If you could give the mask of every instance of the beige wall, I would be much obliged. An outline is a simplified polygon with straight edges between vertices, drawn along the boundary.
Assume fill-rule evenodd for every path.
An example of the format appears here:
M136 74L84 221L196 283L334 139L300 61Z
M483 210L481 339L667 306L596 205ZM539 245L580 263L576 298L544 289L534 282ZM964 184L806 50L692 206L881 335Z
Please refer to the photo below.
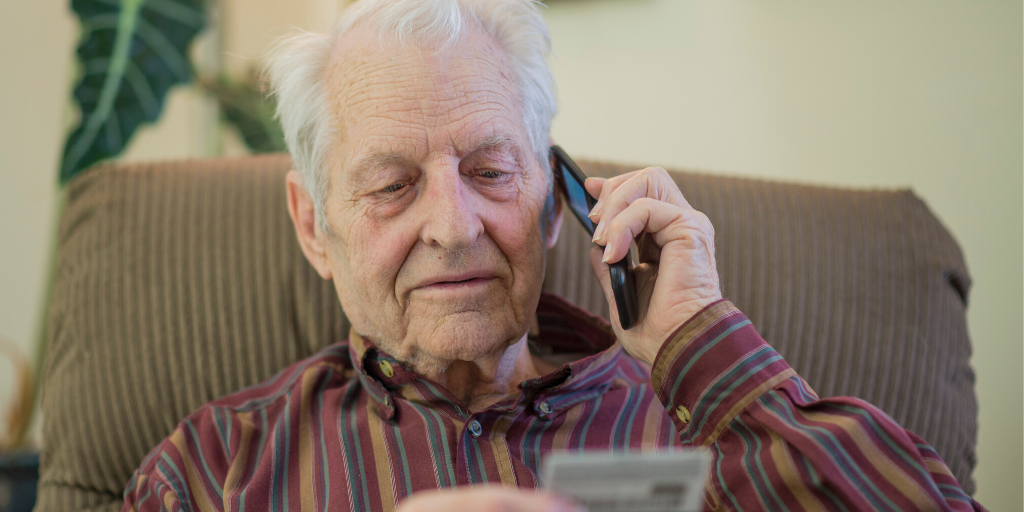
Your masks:
M645 0L550 0L548 13L555 53L553 68L561 91L561 110L552 135L574 155L800 181L859 186L911 187L923 197L961 243L974 278L969 315L981 408L977 497L992 510L1022 510L1024 416L1023 268L1024 264L1024 163L1022 157L1022 15L1020 2L796 2ZM70 62L77 31L64 2L8 2L0 19L0 62L6 70L0 86L0 180L0 333L29 348L36 332L55 200L54 180L72 68ZM288 25L314 29L324 28L337 10L334 0L223 0L222 61L235 72L257 64L269 41ZM140 134L127 153L130 159L207 155L223 145L203 134L212 133L209 107L195 90L182 89L172 95L163 123ZM0 361L0 407L10 389L9 367Z
M68 92L67 83L71 73L70 58L77 30L64 2L43 1L39 2L7 2L0 10L0 120L0 338L7 338L30 355L42 305L56 195L56 179ZM6 418L8 398L12 391L13 371L7 359L0 357L0 415Z

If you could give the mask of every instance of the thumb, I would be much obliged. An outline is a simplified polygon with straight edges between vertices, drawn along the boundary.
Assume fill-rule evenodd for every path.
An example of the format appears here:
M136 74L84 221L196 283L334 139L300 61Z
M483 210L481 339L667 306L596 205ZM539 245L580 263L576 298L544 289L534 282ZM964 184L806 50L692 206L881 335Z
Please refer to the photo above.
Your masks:
M596 245L589 250L589 259L595 274L606 298L609 308L613 329L620 325L617 312L617 308L614 299L614 293L611 287L609 266L602 261L604 248Z

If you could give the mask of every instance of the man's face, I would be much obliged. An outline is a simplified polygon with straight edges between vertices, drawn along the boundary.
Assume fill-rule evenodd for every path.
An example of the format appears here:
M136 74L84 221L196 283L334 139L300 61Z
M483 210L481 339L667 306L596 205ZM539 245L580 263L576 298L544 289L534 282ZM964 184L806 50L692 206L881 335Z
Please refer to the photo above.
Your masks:
M550 184L533 154L523 123L517 91L506 57L493 40L477 29L443 54L381 43L375 35L361 27L347 34L328 71L329 95L339 133L329 161L329 188L325 203L325 217L331 232L319 235L342 305L358 333L371 338L392 355L419 368L438 371L454 360L473 361L502 349L525 335L538 302L543 277L545 248L555 240L557 225L543 231L541 224Z

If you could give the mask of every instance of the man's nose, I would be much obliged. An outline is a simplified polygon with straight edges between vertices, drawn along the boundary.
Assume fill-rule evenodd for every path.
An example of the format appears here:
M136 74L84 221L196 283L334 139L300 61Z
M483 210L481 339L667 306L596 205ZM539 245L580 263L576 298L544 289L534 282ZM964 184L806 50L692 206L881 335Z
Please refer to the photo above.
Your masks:
M483 231L480 209L482 205L480 199L473 192L457 168L434 173L428 180L425 192L421 198L424 213L422 238L425 243L432 245L438 245L450 251L458 251L470 248Z

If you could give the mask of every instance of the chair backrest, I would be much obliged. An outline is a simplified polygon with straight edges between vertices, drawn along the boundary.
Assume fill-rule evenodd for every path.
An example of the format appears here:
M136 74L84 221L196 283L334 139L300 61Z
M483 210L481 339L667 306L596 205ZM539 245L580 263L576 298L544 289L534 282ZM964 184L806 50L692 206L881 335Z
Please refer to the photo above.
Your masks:
M243 158L100 166L70 183L62 220L48 327L49 344L43 379L44 440L38 510L119 510L122 488L145 454L173 429L179 420L205 402L266 378L278 369L347 336L347 323L330 282L322 281L302 257L286 212L283 175L292 164L285 154ZM969 280L959 247L924 204L909 191L853 191L686 173L672 173L684 193L716 226L719 268L725 294L746 313L762 333L821 394L865 397L935 446L967 491L972 492L977 409L964 310ZM568 215L558 245L550 252L545 287L594 312L607 315L607 308L584 255L591 243ZM608 176L634 168L581 161L586 174Z

